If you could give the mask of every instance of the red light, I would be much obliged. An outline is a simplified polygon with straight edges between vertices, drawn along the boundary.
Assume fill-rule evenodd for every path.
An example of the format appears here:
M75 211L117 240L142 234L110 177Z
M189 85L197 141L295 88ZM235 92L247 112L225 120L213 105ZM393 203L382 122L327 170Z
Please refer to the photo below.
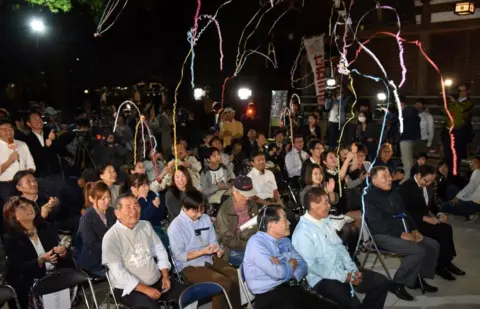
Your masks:
M250 115L252 115L254 112L253 108L248 108L247 110L247 114Z

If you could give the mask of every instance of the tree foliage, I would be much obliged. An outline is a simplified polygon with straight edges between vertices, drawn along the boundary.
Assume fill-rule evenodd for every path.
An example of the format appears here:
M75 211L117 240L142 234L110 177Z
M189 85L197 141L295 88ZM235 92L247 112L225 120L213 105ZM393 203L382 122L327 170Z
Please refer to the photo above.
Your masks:
M95 15L101 14L103 7L103 0L24 0L28 3L35 5L47 7L50 11L54 13L63 12L68 12L72 9L75 4L79 4L86 5L92 12Z

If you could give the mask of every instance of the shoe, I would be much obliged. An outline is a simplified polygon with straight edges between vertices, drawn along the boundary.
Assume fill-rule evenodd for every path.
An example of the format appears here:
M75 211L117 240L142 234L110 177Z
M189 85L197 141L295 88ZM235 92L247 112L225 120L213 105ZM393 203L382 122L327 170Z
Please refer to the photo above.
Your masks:
M434 273L439 276L445 280L449 281L453 281L457 279L452 275L452 273L451 272L446 269L448 268L437 268L436 272Z
M420 281L417 279L414 286L409 288L416 290L414 289L419 289L421 290L423 286L423 291L429 293L434 293L438 291L438 288L430 285L422 278L421 280L421 284L420 286Z
M402 285L398 284L394 284L389 290L391 293L395 295L400 299L407 301L413 301L414 299L414 297L406 291L405 287Z
M455 265L452 263L450 263L450 264L446 266L446 270L447 270L452 273L459 276L463 276L467 273L466 272L460 269Z

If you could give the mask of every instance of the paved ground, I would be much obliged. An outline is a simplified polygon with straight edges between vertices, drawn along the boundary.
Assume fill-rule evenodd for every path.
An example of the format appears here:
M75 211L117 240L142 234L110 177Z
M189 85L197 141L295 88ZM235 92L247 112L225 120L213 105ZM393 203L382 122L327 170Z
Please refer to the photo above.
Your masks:
M409 291L417 298L412 302L401 301L392 294L389 294L387 300L385 308L398 309L466 309L480 308L480 246L478 246L480 239L480 219L472 223L465 223L462 218L449 217L449 221L454 228L454 234L458 257L454 261L460 269L464 269L468 274L464 277L457 277L457 281L449 282L439 278L430 281L430 283L438 287L440 292L433 294L421 295L421 293L416 291ZM394 274L400 263L398 259L392 258L387 259L387 265L392 275ZM107 286L102 284L96 286L96 289L99 301L103 300ZM384 273L379 261L373 270ZM370 257L366 267L371 267L374 257ZM210 303L200 309L211 309ZM77 308L79 309L87 308L83 305ZM105 303L101 308L106 308ZM114 305L109 307L113 309Z
M457 252L457 256L454 261L457 266L467 272L466 277L457 277L457 281L449 282L437 277L429 282L439 288L439 292L435 294L429 294L423 295L419 292L413 291L409 291L417 298L412 302L407 302L399 299L392 294L388 295L387 302L385 308L402 309L426 308L431 309L467 309L480 308L480 248L478 244L480 240L480 220L472 223L465 223L462 218L449 217L449 221L454 228L454 235ZM398 259L392 258L387 260L387 264L390 272L393 275L400 262ZM379 272L384 273L383 269L378 262L374 269ZM373 256L368 259L373 263Z

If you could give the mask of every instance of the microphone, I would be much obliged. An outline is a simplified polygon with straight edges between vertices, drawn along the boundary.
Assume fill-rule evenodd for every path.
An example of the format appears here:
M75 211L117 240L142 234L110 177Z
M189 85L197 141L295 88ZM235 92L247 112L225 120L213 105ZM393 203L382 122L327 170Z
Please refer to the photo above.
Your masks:
M16 151L17 148L13 138L9 138L8 141L8 148L14 151ZM19 159L17 159L17 162L19 162Z

